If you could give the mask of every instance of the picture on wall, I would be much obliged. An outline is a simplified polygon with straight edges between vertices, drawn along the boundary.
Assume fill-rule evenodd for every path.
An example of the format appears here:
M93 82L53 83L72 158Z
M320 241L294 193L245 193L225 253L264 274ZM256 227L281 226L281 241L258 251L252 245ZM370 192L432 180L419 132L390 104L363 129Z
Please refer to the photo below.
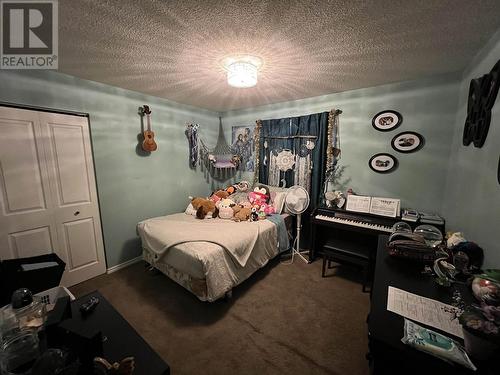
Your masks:
M415 152L422 148L424 144L424 140L423 136L415 132L407 131L409 132L404 132L400 133L393 137L392 142L391 140L391 145L393 149L399 152L406 153L410 153Z
M397 159L393 156L389 154L385 153L379 153L372 156L369 161L369 165L372 170L378 173L388 173L393 171L397 167L398 163Z
M390 131L396 128L401 125L403 119L402 115L398 112L391 110L387 110L380 112L375 115L372 120L372 125L376 130L385 132Z
M232 152L240 157L240 163L238 169L245 172L254 172L255 158L254 152L255 148L254 139L254 135L255 125L248 126L232 126L232 139L231 146Z

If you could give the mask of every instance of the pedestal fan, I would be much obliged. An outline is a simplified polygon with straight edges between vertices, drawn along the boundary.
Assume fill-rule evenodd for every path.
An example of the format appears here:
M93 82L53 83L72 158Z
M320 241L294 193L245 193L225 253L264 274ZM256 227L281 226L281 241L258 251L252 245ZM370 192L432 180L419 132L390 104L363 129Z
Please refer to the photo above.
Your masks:
M295 254L297 255L308 264L308 261L302 254L300 250L300 243L301 221L301 214L307 210L310 201L309 195L306 189L298 185L290 187L285 198L285 205L288 211L293 214L297 216L297 235L295 240L293 243L291 251L291 259L290 263L293 263Z

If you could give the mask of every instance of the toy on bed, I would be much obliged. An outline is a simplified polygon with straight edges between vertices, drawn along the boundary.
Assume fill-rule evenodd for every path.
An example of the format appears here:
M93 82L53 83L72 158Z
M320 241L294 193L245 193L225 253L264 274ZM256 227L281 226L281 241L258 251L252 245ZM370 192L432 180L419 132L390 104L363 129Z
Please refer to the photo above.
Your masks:
M217 208L215 204L212 200L199 197L193 197L195 198L190 197L191 201L191 205L196 212L196 217L199 219L204 219L208 216L209 217L216 218L218 214L219 210Z
M218 214L219 218L224 219L232 219L234 215L233 208L236 205L235 202L230 199L223 199L218 202L218 208L219 212Z
M264 204L268 204L270 200L270 195L269 188L263 185L259 185L255 187L253 191L248 194L249 201L254 205L258 205L260 208L260 205Z

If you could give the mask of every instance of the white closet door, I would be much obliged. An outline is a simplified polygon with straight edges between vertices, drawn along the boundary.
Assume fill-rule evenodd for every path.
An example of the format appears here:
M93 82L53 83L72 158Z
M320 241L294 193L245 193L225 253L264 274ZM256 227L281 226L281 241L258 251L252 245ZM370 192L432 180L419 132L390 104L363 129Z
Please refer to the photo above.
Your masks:
M35 255L55 251L66 263L66 269L61 284L68 286L81 282L103 273L106 269L89 132L88 118L83 117L14 109L0 107L0 161L2 170L3 206L0 235L1 258L12 258ZM22 144L15 145L8 141L15 138L22 139ZM26 154L29 145L34 151ZM22 120L11 119L15 115ZM17 123L24 124L24 128ZM30 131L30 125L34 130Z
M45 160L45 156L41 140L41 132L38 113L31 111L0 107L0 200L1 204L0 227L0 259L7 259L40 255L52 252L57 250L57 231L54 217L52 197Z
M63 283L67 285L73 285L104 273L106 269L97 196L88 120L84 117L64 115L51 113L40 113L41 130L45 146L49 180L53 192L54 212L60 255L66 262L66 271L63 277Z

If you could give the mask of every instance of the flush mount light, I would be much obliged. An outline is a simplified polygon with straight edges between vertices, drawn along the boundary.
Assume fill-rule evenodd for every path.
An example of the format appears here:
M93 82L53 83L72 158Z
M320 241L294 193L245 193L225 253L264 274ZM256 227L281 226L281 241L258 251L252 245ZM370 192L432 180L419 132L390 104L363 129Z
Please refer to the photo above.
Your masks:
M239 56L227 57L222 62L224 67L227 72L227 80L229 85L238 88L247 88L255 86L257 83L257 78L259 69L262 65L262 60L258 57L246 55L241 55Z

